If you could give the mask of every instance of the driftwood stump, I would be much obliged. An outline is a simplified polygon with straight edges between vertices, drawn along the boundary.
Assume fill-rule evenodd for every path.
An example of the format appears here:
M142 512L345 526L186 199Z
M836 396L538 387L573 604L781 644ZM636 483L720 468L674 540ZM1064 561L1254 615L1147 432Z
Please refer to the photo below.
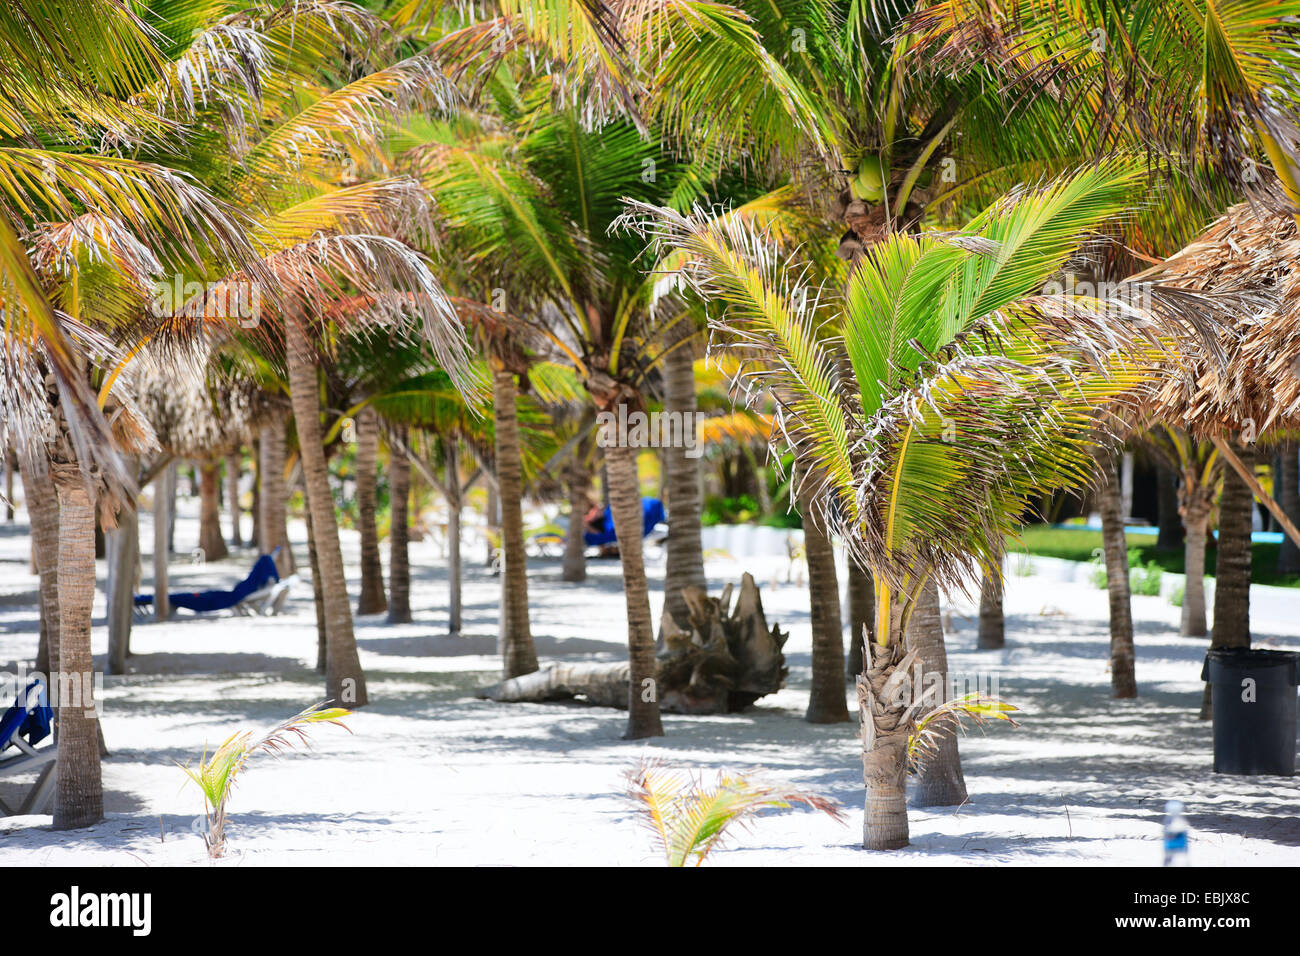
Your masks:
M787 672L782 649L789 635L774 624L769 630L754 577L744 574L734 606L730 606L734 587L728 584L719 598L710 598L702 589L691 587L681 591L689 612L690 630L680 630L667 615L663 635L657 650L655 688L662 712L689 714L713 714L735 712L750 706L757 699L782 688ZM627 663L578 662L553 664L539 671L501 682L476 692L477 698L503 702L539 702L582 697L594 705L627 708L629 668Z

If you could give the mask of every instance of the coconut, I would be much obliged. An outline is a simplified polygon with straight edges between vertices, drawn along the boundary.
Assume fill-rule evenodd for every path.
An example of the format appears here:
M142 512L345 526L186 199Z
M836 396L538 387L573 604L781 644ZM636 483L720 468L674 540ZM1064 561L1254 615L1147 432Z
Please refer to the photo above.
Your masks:
M871 203L880 203L884 198L884 188L888 175L888 167L879 155L870 153L863 156L859 163L857 176L849 184L855 198Z

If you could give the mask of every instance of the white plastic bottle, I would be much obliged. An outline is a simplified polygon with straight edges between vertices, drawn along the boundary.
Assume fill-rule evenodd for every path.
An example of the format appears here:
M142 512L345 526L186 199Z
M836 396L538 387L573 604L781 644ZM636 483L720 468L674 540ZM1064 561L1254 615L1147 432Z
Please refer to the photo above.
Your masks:
M1183 803L1177 800L1169 800L1166 805L1163 831L1164 851L1164 866L1170 867L1188 866L1188 826Z

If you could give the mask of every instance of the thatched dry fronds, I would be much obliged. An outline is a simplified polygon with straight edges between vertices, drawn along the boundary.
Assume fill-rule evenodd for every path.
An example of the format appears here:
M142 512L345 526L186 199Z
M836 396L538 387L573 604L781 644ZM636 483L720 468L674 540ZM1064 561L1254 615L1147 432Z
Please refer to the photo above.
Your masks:
M1215 222L1199 239L1162 264L1143 274L1163 286L1220 294L1241 294L1256 305L1221 327L1218 338L1224 355L1222 364L1208 356L1184 374L1170 375L1158 388L1150 410L1153 417L1181 427L1201 438L1227 434L1254 440L1282 431L1300 429L1300 271L1300 230L1292 213L1276 211L1276 205L1241 203Z
M134 390L138 404L156 432L158 443L164 452L176 457L206 461L223 456L240 447L261 424L270 407L271 398L251 379L215 376L208 373L205 349L184 369L170 362L166 366L146 360L138 362Z

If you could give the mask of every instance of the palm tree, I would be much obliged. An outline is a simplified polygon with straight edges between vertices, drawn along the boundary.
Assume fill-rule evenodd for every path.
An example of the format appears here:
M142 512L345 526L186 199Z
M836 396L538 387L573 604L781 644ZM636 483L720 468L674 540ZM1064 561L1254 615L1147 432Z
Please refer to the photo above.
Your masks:
M282 400L272 403L260 432L259 495L260 517L258 525L261 536L258 545L260 552L274 555L278 570L282 577L294 573L296 565L287 530L287 507L289 491L286 485L287 441L287 409L280 407Z
M649 265L636 238L610 231L625 196L667 201L688 176L630 123L616 122L592 131L577 108L542 105L520 115L518 101L508 100L499 108L511 122L482 125L452 142L448 134L420 151L416 163L450 230L500 277L500 289L529 290L524 301L539 340L574 367L603 422L597 441L603 446L611 509L620 542L632 670L627 738L655 736L662 732L654 688L654 634L640 544L642 515L636 447L616 431L619 419L646 409L647 376L661 352L664 333L682 313L670 299L655 306L653 278L644 273ZM499 349L493 353L496 406L508 412L516 378L526 369L521 357ZM514 516L505 514L511 478L507 460L498 459L507 574ZM498 440L509 435L509 421L497 421ZM516 82L503 66L503 84Z
M870 570L850 554L848 562L848 582L850 609L849 646L846 656L846 676L853 682L864 669L864 657L866 644L870 641L875 622L874 604L875 590Z
M203 308L203 324L277 355L282 341L290 403L293 408L326 630L326 687L328 699L359 707L367 700L353 633L322 436L317 355L326 351L336 317L322 318L332 300L359 296L375 304L368 312L346 318L358 324L377 318L415 323L445 367L458 377L465 367L465 345L451 305L422 256L411 247L427 241L428 200L412 182L390 176L382 146L398 121L414 111L443 109L454 92L425 52L392 62L402 39L361 9L324 2L300 9L276 8L259 25L262 70L253 90L239 88L195 111L206 112L209 129L237 137L239 165L227 162L231 142L218 132L194 144L185 160L220 195L237 202L259 218L259 273L267 277L263 291L274 293L251 328L237 329L229 322L213 322L210 308ZM328 67L343 65L342 76L356 78L339 85L321 80ZM256 278L243 271L225 275L219 286L226 289ZM234 14L207 25L208 34L226 33Z
M502 569L502 595L499 643L503 661L503 676L509 678L532 672L539 668L530 628L522 511L523 487L516 404L518 398L516 376L522 370L519 363L508 364L504 357L495 356L491 370L492 382L497 489L501 508Z
M914 805L919 807L961 806L968 796L961 765L955 729L951 727L937 727L929 746L933 752L920 766L913 798ZM911 620L909 642L916 651L923 672L948 676L947 661L937 583L931 578L921 593ZM933 713L943 701L937 701L934 706L920 712L923 720L926 713Z
M701 532L702 524L702 508L700 458L697 452L684 444L663 449L667 511L669 516L669 532L666 544L663 614L672 616L680 628L689 627L689 616L682 592L690 586L707 591ZM664 411L693 428L699 411L695 373L695 343L690 335L667 343L661 360Z
M220 506L221 494L219 468L221 463L218 457L198 462L200 489L200 527L199 546L206 560L222 560L229 554L220 525Z
M1185 636L1202 636L1206 634L1206 605L1204 579L1206 550L1210 520L1213 513L1222 460L1212 443L1194 440L1184 429L1170 425L1148 432L1149 445L1178 477L1178 508L1184 530L1184 559L1185 583L1181 617L1180 633Z
M1236 322L1223 325L1204 353L1164 378L1148 413L1156 420L1176 421L1195 438L1213 443L1215 454L1226 465L1220 502L1212 647L1249 647L1249 585L1251 566L1252 491L1286 529L1291 522L1253 475L1254 442L1274 442L1296 428L1294 409L1300 396L1300 379L1294 371L1297 331L1289 311L1295 290L1289 273L1276 266L1293 258L1299 232L1295 205L1269 176L1261 184L1265 204L1242 203L1232 208L1192 243L1147 273L1167 287L1193 292L1221 288L1246 291ZM1202 714L1208 716L1209 691L1203 698ZM1300 531L1291 526L1287 534L1300 541Z
M585 539L585 518L592 503L592 467L591 458L594 447L590 441L582 441L574 447L570 456L565 475L569 501L569 524L566 532L562 579L567 582L578 583L586 580Z
M224 480L231 522L230 544L235 547L242 547L244 542L241 528L242 514L239 491L239 483L243 452L242 445L230 451L225 458Z
M893 696L919 652L907 642L913 611L930 580L945 582L1000 564L1004 540L1031 494L1086 481L1094 424L1103 405L1141 390L1142 362L1172 346L1092 299L1036 294L1084 235L1124 209L1128 191L1139 176L1130 168L1105 165L996 203L954 236L892 234L865 252L850 275L842 298L827 288L807 295L788 253L737 221L642 207L642 225L661 245L678 249L688 260L678 274L722 310L714 329L747 364L747 374L778 394L782 437L819 482L810 497L875 576L877 628L866 673L859 682L867 789L866 846L883 849L907 844L903 778L916 709ZM1105 366L1093 347L1099 334L1109 344Z
M147 450L153 437L130 403L130 375L121 369L133 355L117 348L131 337L162 262L203 270L215 263L226 269L254 261L239 216L166 166L146 161L151 151L168 149L186 125L156 112L144 89L176 93L173 68L155 30L124 4L95 0L55 13L30 5L12 9L0 25L8 63L0 113L0 181L11 200L0 217L0 271L10 362L5 382L5 440L19 448L33 486L51 479L59 501L58 622L47 613L47 636L58 636L49 656L65 676L90 675L90 608L94 590L94 511L111 527L113 512L134 507L135 482L118 453ZM92 693L61 702L55 828L85 826L102 817L97 717ZM114 143L134 143L131 159L115 154ZM86 330L92 330L97 361L91 362ZM80 344L67 333L72 323L81 327ZM47 553L38 566L54 567Z
M399 425L394 428L393 439L389 444L390 452L389 474L390 488L390 529L389 533L390 551L390 597L387 619L388 624L408 623L412 619L410 606L409 515L410 483L411 466L404 447L410 432L405 426ZM457 540L457 559L459 551Z

